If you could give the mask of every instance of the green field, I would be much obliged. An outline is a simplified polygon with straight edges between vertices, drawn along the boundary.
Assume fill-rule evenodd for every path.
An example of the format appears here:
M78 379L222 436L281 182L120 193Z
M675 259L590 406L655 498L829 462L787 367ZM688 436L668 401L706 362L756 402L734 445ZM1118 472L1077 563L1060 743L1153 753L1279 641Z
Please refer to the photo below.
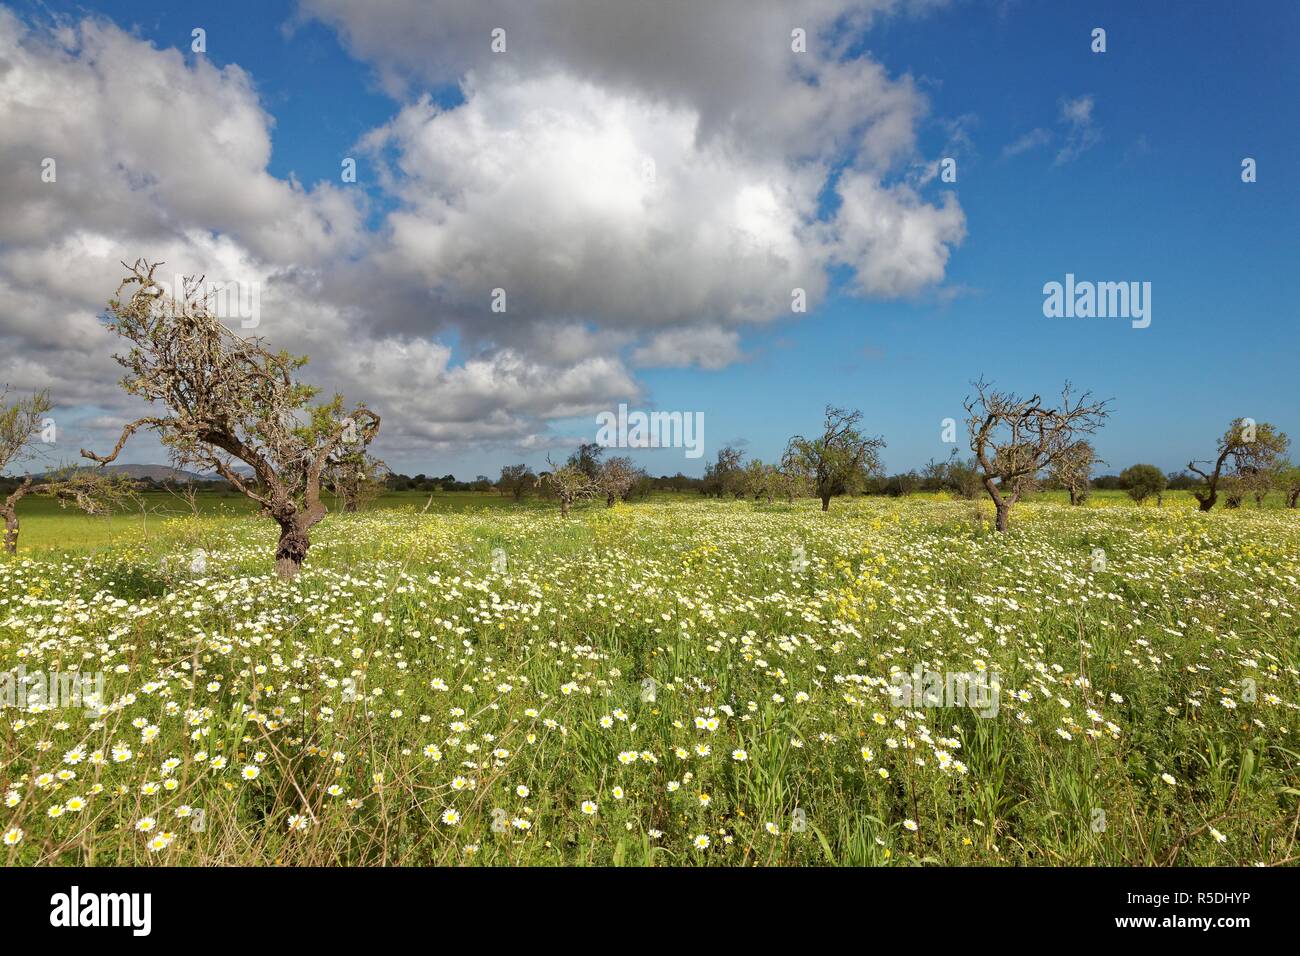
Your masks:
M392 496L361 515L330 514L318 528L302 575L284 584L271 571L275 528L233 499L203 498L199 517L158 498L145 513L98 519L26 507L21 554L0 560L0 668L105 675L98 707L6 708L7 748L0 769L10 864L977 864L1240 865L1295 863L1300 801L1300 513L1275 507L1198 514L1187 496L1171 495L1159 510L1099 492L1086 508L1067 508L1044 496L1016 508L1009 536L992 532L987 502L872 498L770 505L666 495L629 505L581 508L566 522L550 504L463 494ZM996 695L981 702L896 700L890 688L913 669L988 679Z
M100 548L127 541L138 542L160 527L165 520L199 513L204 516L243 516L255 513L253 502L239 494L198 494L193 501L167 492L147 492L139 495L139 502L129 510L106 517L91 517L71 508L63 508L52 498L32 497L23 501L20 514L22 523L20 551ZM531 496L520 502L494 492L389 492L377 498L372 509L425 508L432 514L501 509L514 510L554 507ZM1087 508L1136 507L1123 491L1093 491ZM1197 503L1189 491L1166 492L1163 507L1172 510L1195 509ZM649 500L690 502L700 498L697 493L653 492ZM1065 491L1044 491L1030 500L1043 503L1068 504ZM1264 509L1286 508L1283 494L1273 491L1264 501ZM911 497L920 502L947 496L922 493ZM1142 508L1156 509L1155 501L1147 501ZM1255 510L1253 501L1240 510Z
M58 501L47 497L29 497L20 504L21 531L20 550L73 549L98 548L125 541L137 542L147 537L167 520L191 515L235 517L253 515L256 509L252 500L238 494L200 493L191 501L180 495L163 492L143 492L133 507L108 516L89 516L72 508L63 508ZM372 508L391 509L412 506L436 513L537 506L535 498L516 504L511 498L494 493L463 492L424 494L413 492L391 492L377 498Z

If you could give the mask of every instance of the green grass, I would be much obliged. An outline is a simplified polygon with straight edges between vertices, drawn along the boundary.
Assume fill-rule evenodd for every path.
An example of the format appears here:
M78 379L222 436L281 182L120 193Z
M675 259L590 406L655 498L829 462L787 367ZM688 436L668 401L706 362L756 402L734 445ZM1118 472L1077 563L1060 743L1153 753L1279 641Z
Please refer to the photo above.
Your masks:
M106 708L6 709L0 830L23 834L5 853L10 864L366 864L883 865L932 864L1234 865L1295 863L1300 802L1300 514L1279 508L1200 513L1176 503L1139 509L1099 494L1090 508L1067 508L1043 497L1015 508L1010 535L992 533L988 503L879 498L772 505L671 496L629 506L581 508L566 522L548 505L454 496L401 495L362 515L330 514L317 530L303 575L283 584L270 572L275 526L258 516L117 517L122 537L87 537L81 517L45 514L44 546L0 562L0 669L103 671ZM920 665L935 671L997 673L1001 690L995 714L966 707L897 707L889 696L890 672Z
M165 492L147 492L139 495L140 501L129 509L106 516L89 516L72 508L64 508L53 498L28 497L18 506L21 525L20 551L42 551L52 549L85 550L121 543L138 541L165 520L184 517L197 511L201 516L231 517L252 515L257 509L251 500L239 494L200 493L191 502L182 496ZM390 509L412 506L423 508L428 501L430 514L488 509L513 509L539 506L536 500L529 498L517 504L511 498L494 493L466 492L389 492L377 498L371 508Z

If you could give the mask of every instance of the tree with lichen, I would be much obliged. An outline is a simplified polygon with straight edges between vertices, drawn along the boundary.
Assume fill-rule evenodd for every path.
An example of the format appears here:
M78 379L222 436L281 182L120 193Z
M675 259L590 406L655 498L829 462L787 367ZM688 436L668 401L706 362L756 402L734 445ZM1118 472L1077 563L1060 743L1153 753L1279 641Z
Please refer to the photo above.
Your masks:
M346 513L356 513L371 503L383 492L389 471L383 461L367 453L363 445L347 449L341 449L339 453L329 456L322 477L322 484L334 495L340 510Z
M1108 415L1108 401L1094 401L1089 393L1075 395L1069 382L1064 385L1059 406L1047 407L1039 395L1024 398L1012 393L995 391L990 384L981 379L972 383L976 393L964 401L971 447L981 472L981 480L995 507L995 527L1000 532L1008 532L1010 511L1016 502L1034 487L1041 473L1059 466L1065 458L1079 455L1079 435L1092 433L1099 429Z
M1048 480L1049 484L1067 491L1071 506L1082 505L1087 499L1091 491L1091 474L1095 465L1105 463L1097 455L1092 444L1084 439L1069 445L1048 467Z
M880 437L867 438L860 431L861 411L843 409L829 405L825 407L823 433L814 437L795 436L790 439L783 457L783 465L802 475L822 504L822 511L828 511L831 497L863 491L870 477L881 473L879 453L886 445Z
M562 466L556 466L548 457L547 461L551 467L551 471L543 475L540 481L560 502L562 517L568 517L571 506L578 501L594 497L600 492L600 486L597 480L591 477L573 460Z
M605 460L601 465L595 480L600 493L605 497L607 507L613 507L616 502L626 496L637 482L639 471L630 457L618 456Z
M106 312L107 327L130 347L115 358L127 371L122 388L155 406L158 412L126 424L114 448L105 456L82 450L82 456L104 465L114 460L134 433L142 429L154 432L178 467L195 466L215 472L258 505L281 529L275 552L275 569L283 580L297 576L310 547L310 530L328 513L321 494L326 465L359 442L366 446L379 430L380 417L362 404L345 413L341 395L324 404L312 404L319 391L296 377L308 359L266 349L261 338L244 338L225 328L200 294L201 281L185 281L178 293L167 297L152 275L159 264L138 260L130 266ZM237 461L251 469L252 477L239 473Z
M1224 479L1232 477L1231 486L1237 504L1228 503L1230 507L1237 507L1257 476L1272 472L1287 450L1290 441L1286 435L1268 422L1257 423L1247 418L1236 418L1218 441L1215 459L1190 462L1188 468L1206 482L1205 490L1193 490L1201 512L1211 511L1224 487Z

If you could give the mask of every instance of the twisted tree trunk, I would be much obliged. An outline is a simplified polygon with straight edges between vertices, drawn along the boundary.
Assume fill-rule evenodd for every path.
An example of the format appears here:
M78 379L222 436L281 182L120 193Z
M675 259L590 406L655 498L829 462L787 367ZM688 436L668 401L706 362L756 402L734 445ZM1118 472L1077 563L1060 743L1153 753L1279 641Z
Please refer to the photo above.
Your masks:
M4 548L10 554L16 554L19 535L20 525L16 508L18 501L31 489L32 479L29 475L5 500L0 507L0 516L3 516L5 523Z
M298 575L310 547L309 531L325 514L325 507L318 503L304 511L298 511L292 506L272 513L281 530L275 554L275 565L278 576L283 580L292 580Z

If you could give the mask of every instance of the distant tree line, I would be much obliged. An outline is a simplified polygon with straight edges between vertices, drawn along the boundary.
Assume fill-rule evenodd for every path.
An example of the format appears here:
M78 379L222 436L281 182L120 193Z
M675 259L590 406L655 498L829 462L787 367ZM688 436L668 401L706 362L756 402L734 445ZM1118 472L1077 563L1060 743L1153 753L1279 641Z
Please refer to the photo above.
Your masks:
M1013 508L1024 496L1044 487L1064 489L1073 505L1083 504L1093 487L1120 487L1139 503L1173 489L1190 489L1203 512L1220 502L1232 509L1251 499L1260 507L1269 491L1280 490L1291 509L1300 501L1300 469L1285 457L1290 439L1271 423L1235 418L1217 441L1212 458L1188 462L1186 471L1167 474L1146 463L1094 480L1090 476L1099 463L1091 438L1109 416L1108 404L1065 384L1057 400L1000 391L980 378L964 402L970 457L955 453L918 471L886 476L881 463L884 439L866 432L861 411L826 405L820 429L790 437L778 461L748 460L735 446L724 446L699 480L678 474L653 479L627 456L607 456L601 444L583 443L564 462L535 473L525 464L506 465L496 480L480 474L473 481L394 474L368 451L380 428L380 416L361 403L345 411L342 395L317 403L318 391L296 375L308 359L268 350L260 338L239 336L221 324L192 280L171 296L152 277L159 264L140 259L130 266L104 316L123 349L113 357L128 371L121 386L148 405L151 413L126 424L113 448L104 455L83 449L80 455L102 467L17 476L0 482L5 551L16 552L19 533L18 504L27 496L44 495L93 514L112 510L141 488L193 490L195 484L146 478L138 482L106 470L137 431L152 432L178 469L196 467L221 479L221 488L250 498L280 529L273 557L280 578L296 577L310 548L310 532L329 510L323 496L331 493L340 509L351 512L383 491L495 491L519 501L532 493L556 500L564 517L577 502L602 499L608 508L657 488L770 502L814 496L825 513L835 497L859 494L905 495L917 491L947 491L967 499L986 495L994 505L996 530L1007 532ZM9 400L7 387L0 391L0 473L35 456L53 404L45 391Z

